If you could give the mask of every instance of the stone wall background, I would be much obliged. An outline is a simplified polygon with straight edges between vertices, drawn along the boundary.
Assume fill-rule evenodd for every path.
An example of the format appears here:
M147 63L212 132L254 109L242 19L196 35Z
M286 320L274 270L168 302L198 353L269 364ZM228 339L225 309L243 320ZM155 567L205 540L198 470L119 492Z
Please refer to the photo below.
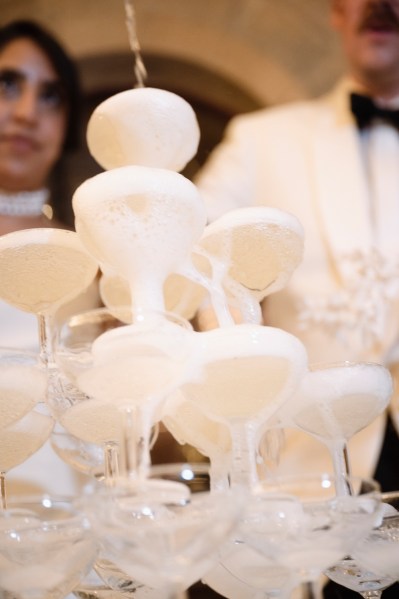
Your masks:
M196 112L201 131L201 140L197 155L182 173L191 179L221 138L227 122L235 114L320 94L328 89L342 71L343 64L336 38L329 26L329 0L133 0L138 37L148 75L146 85L167 89L181 95L189 101ZM110 95L134 86L134 61L128 38L124 3L132 0L0 0L0 25L16 18L33 18L54 32L76 60L81 73L85 99L81 149L63 160L51 186L52 191L63 211L62 218L72 226L74 221L70 199L77 186L84 180L101 170L88 153L85 137L87 120L95 106Z
M240 86L262 104L268 105L317 94L325 90L341 71L342 61L334 33L330 32L328 20L329 0L134 0L138 34L143 52L183 59L198 65ZM100 55L113 55L129 52L123 0L0 0L0 21L4 22L17 17L33 17L52 28L78 60Z

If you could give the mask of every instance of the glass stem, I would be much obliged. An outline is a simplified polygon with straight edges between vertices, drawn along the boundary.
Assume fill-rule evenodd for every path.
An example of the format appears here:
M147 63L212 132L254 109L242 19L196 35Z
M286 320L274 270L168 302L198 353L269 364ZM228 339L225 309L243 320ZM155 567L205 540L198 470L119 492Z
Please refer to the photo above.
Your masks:
M167 590L165 599L188 599L188 594L186 590L181 591L180 589L177 589L174 587Z
M332 443L330 450L333 462L334 471L337 481L337 495L352 495L353 493L352 489L348 481L348 477L350 476L350 468L348 451L346 443L342 441Z
M104 470L105 484L108 486L113 486L115 479L119 478L120 472L119 463L120 457L120 453L118 444L113 441L109 441L105 443L104 450Z
M368 591L364 591L359 594L366 599L380 599L382 596L382 591L380 590L372 590Z
M309 582L303 583L303 594L306 599L322 599L322 595L320 585L318 582L313 581Z
M150 456L150 444L151 430L152 410L150 405L151 401L149 400L146 405L145 411L139 406L128 406L123 409L123 443L125 462L125 471L127 476L134 478L140 478L142 479L147 477L151 461Z
M6 473L4 472L0 472L0 487L1 507L3 509L7 509L6 492L6 481L5 477Z
M263 432L261 439L257 448L258 460L263 463L266 473L271 472L279 465L280 453L285 441L284 430L280 428L270 428Z
M136 420L136 410L132 407L125 407L123 410L123 418L122 441L124 464L124 472L125 476L131 476L137 473L137 455L136 432L137 423Z
M256 427L250 422L237 422L231 425L232 437L232 451L231 476L231 485L247 485L252 486L258 482L258 478L256 452L255 442L256 432Z
M43 314L39 314L38 317L39 337L40 351L40 359L43 366L47 369L55 364L54 355L54 336L52 318L51 316Z
M210 460L210 479L211 491L222 490L229 488L228 470L228 464L226 464L226 459L212 457Z
M149 470L151 465L150 449L150 445L152 422L153 409L152 402L152 397L147 401L145 409L139 408L139 435L137 440L138 446L138 463L137 465L139 478L143 479L148 477Z

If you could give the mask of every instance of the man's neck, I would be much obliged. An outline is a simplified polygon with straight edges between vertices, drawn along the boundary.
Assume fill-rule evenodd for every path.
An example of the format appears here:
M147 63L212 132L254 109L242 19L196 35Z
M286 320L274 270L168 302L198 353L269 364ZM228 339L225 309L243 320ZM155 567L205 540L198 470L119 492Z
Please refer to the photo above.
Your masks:
M359 91L376 99L388 102L399 98L399 77L394 79L393 78L388 80L381 77L380 80L375 77L368 77L364 75L352 74L351 77Z

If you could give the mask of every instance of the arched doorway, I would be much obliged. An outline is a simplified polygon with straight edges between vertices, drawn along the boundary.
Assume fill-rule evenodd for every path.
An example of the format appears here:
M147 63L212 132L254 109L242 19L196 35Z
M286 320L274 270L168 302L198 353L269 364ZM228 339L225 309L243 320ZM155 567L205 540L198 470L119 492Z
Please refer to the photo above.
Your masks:
M222 137L226 124L234 115L254 110L260 107L259 102L236 84L196 64L170 56L149 54L143 56L148 75L146 86L161 88L176 93L186 99L194 109L200 126L201 138L197 154L182 173L191 180L206 160L209 154ZM81 149L65 159L60 167L54 182L54 193L61 218L72 226L74 220L70 200L76 188L86 179L102 171L100 167L88 153L85 137L87 122L94 108L105 99L114 94L134 86L133 59L131 54L115 54L85 58L79 64L84 92L84 101L81 134Z

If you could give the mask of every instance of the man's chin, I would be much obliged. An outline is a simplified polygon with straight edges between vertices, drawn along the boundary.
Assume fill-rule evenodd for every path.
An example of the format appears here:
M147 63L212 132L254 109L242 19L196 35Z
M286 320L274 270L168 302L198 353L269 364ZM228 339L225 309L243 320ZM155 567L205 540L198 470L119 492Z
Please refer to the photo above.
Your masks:
M357 59L358 64L363 68L375 73L386 72L391 69L398 74L399 67L399 33L387 35L378 34L372 35L363 38L361 47L358 52Z

